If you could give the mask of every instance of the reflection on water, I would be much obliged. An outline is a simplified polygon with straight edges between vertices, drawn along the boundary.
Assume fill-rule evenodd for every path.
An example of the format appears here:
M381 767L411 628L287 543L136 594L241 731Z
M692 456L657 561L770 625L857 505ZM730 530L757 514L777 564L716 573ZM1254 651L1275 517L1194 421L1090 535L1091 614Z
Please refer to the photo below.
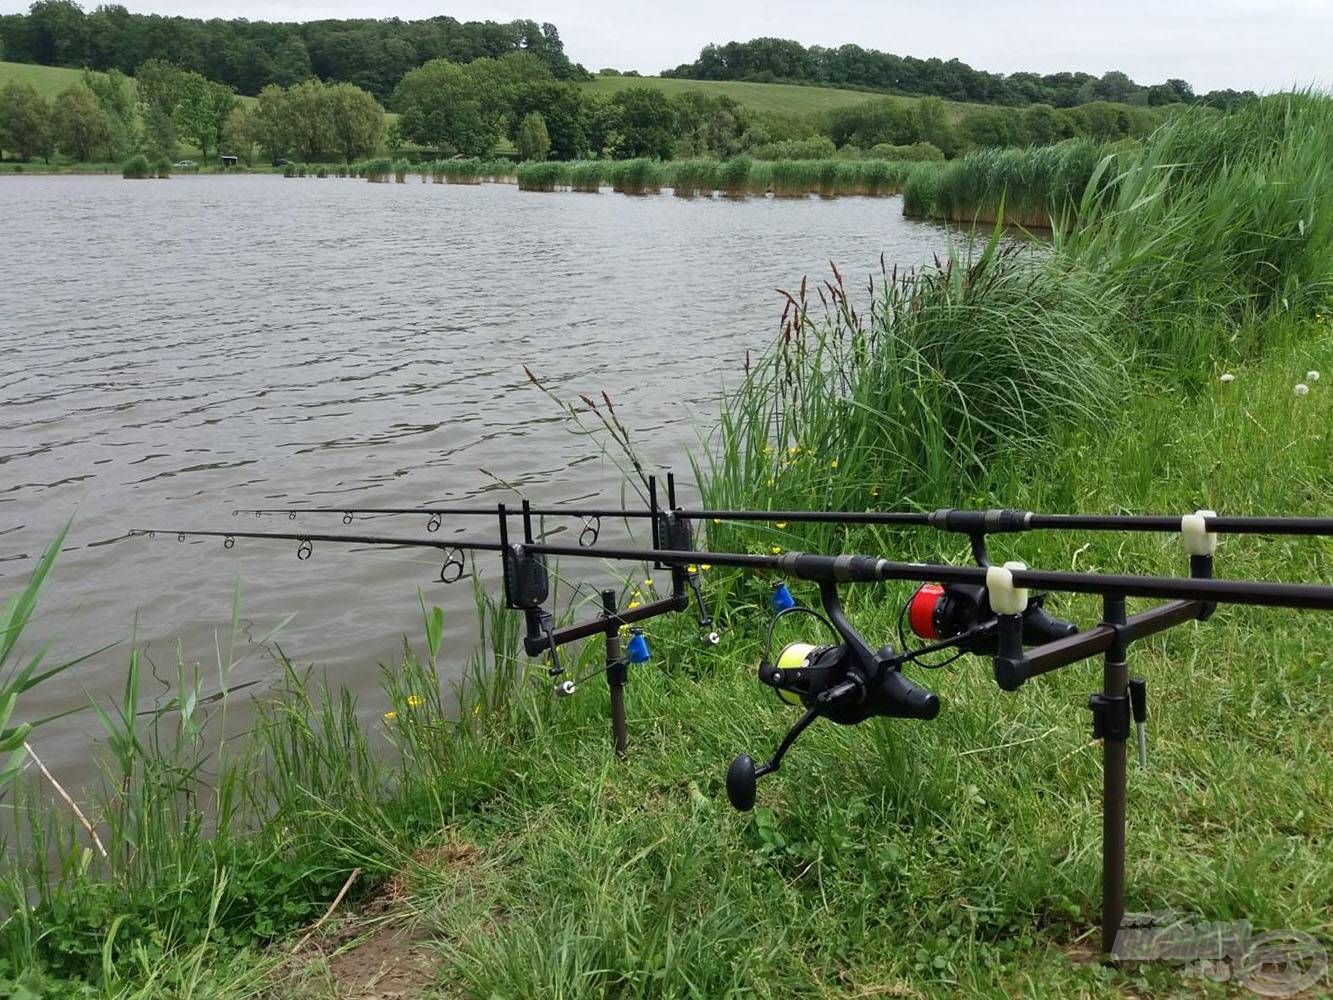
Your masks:
M281 644L297 661L317 663L334 681L368 693L377 689L377 663L396 660L403 634L419 634L418 587L451 615L446 662L460 665L476 631L469 588L438 585L438 559L421 553L320 548L300 564L285 545L113 541L133 526L238 526L229 509L291 501L386 505L465 499L507 482L545 502L620 495L620 470L563 423L554 404L528 383L525 363L561 394L609 391L649 464L685 467L685 451L711 423L720 389L774 333L781 303L775 291L836 263L851 283L887 262L914 265L946 246L941 228L902 219L900 199L744 201L521 193L508 186L371 185L352 181L238 177L179 177L166 184L72 177L0 179L0 214L6 229L0 256L0 595L15 590L60 524L74 517L69 543L49 586L31 636L60 636L56 653L84 652L137 631L160 671L174 675L177 638L187 660L214 663L214 631L226 628L237 577L249 633L257 637L291 613ZM123 647L98 656L25 700L29 712L53 713L120 684L127 653ZM40 733L47 761L68 764L84 755L88 719L58 723ZM260 679L274 669L261 653L248 659L234 680ZM393 525L398 532L424 532L425 518Z

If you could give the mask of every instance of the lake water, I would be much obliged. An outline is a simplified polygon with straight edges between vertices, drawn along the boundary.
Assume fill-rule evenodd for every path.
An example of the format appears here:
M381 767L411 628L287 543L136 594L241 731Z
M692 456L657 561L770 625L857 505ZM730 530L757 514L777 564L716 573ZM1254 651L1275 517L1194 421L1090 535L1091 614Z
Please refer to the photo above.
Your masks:
M130 183L106 177L0 178L0 597L14 592L66 518L74 524L28 638L57 637L56 655L81 653L129 636L138 615L138 638L160 673L174 677L177 640L187 661L215 664L214 632L225 635L238 576L247 634L256 638L290 614L279 640L291 657L364 694L368 712L377 706L377 663L398 660L402 635L421 636L418 587L449 613L445 661L463 663L477 629L468 585L439 585L434 554L317 547L313 559L298 563L293 544L118 540L134 526L290 529L287 521L232 518L231 508L314 501L331 506L504 499L498 479L543 502L619 497L620 470L570 427L523 373L526 364L562 396L608 391L649 463L686 472L686 452L714 421L720 390L740 377L746 351L761 351L777 332L781 288L826 275L832 259L854 288L885 261L913 266L947 247L943 228L902 218L900 198L781 201L522 193L510 186L374 185L350 180L231 176ZM125 643L20 699L25 717L60 711L123 683ZM94 721L85 713L37 731L38 750L59 773L81 775ZM257 649L233 675L236 683L273 676L272 660ZM357 522L357 528L424 535L425 518ZM336 516L310 525L347 531Z

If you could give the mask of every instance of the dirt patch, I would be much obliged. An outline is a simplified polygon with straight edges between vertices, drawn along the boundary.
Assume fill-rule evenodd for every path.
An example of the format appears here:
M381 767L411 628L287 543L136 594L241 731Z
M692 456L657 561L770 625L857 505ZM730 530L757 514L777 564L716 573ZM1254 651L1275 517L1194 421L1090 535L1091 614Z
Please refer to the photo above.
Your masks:
M403 923L381 923L377 928L348 947L333 954L328 960L329 971L339 1000L407 1000L419 996L435 979L435 965L429 945L429 932L419 927L413 928Z
M452 840L416 851L408 864L359 908L358 912L331 919L288 963L283 978L291 985L302 984L297 995L342 1000L414 1000L437 981L438 955L430 929L417 920L407 903L419 883L431 873L468 871L479 866L484 856L478 847L465 841Z

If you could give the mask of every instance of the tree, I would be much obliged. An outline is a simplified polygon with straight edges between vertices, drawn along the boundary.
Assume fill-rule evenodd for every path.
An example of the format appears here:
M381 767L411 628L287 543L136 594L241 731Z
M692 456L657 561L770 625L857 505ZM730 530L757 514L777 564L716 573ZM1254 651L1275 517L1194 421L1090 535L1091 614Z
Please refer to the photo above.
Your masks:
M526 161L530 160L541 161L546 159L551 149L551 140L544 119L539 112L530 112L522 120L517 131L515 142L519 158Z
M1022 113L1015 109L1003 108L997 108L973 113L963 120L962 130L967 139L975 146L981 148L1026 145L1026 139L1023 126Z
M228 117L236 104L236 97L229 87L209 81L197 73L185 73L182 83L179 102L174 109L173 117L178 133L194 142L207 161L210 150L216 150Z
M38 156L48 159L52 150L51 103L29 84L11 80L0 92L0 150L7 149L17 154L18 158L28 160Z
M55 145L80 162L90 160L97 149L106 147L110 139L110 127L95 95L83 85L74 85L64 91L56 98L52 120Z
M1072 123L1048 104L1032 104L1022 112L1022 124L1027 139L1031 144L1041 146L1050 145L1073 135Z
M423 146L460 151L472 156L488 156L500 137L499 121L494 114L483 109L482 98L475 80L460 65L438 58L404 75L395 92L393 105L400 113L399 123L404 137Z
M142 114L154 107L166 110L171 115L180 102L186 74L179 67L160 59L150 59L141 64L135 72L135 88L136 98Z
M920 140L931 144L938 148L948 157L956 156L962 145L962 138L958 128L949 121L947 107L944 101L937 97L926 97L918 101L914 111Z
M521 83L513 92L511 106L507 119L512 125L515 133L510 137L516 139L517 128L527 115L534 112L539 114L546 126L551 145L549 155L556 159L574 159L587 154L590 147L588 132L589 102L577 86L568 82L553 80L538 80Z
M111 69L105 74L94 73L85 69L82 75L82 85L94 94L107 120L109 131L108 154L110 159L119 159L125 156L135 144L135 107L128 79L116 69Z
M337 141L330 103L324 97L324 85L316 81L307 81L288 89L281 105L282 117L281 127L289 145L303 160L310 161L322 159L335 151Z
M223 129L219 151L242 157L247 166L252 165L255 145L258 141L256 125L256 112L239 104L231 110Z
M918 120L911 110L891 101L880 99L830 111L828 118L829 135L838 146L850 144L866 149L880 143L910 144L922 138L918 128Z
M170 160L175 160L178 150L175 124L172 114L166 109L155 104L144 113L143 148L155 160L164 158Z
M612 104L619 110L619 134L615 154L622 157L654 157L666 159L671 156L675 138L676 116L669 99L658 89L645 87L632 87L619 92L612 97Z
M290 141L286 121L286 91L277 85L271 84L262 89L251 113L250 126L254 140L272 161L285 157L290 148Z
M325 97L330 106L334 146L346 161L355 160L378 150L383 143L385 132L385 109L366 91L351 84L325 85Z

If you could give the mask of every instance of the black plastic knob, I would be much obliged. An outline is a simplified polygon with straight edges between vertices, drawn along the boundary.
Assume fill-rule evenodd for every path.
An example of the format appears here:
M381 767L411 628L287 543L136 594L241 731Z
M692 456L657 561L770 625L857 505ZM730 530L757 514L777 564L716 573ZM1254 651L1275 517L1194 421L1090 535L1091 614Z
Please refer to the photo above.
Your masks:
M728 798L732 806L739 811L750 811L755 804L757 785L757 776L754 760L748 755L741 755L734 759L728 769L726 777L726 789Z

